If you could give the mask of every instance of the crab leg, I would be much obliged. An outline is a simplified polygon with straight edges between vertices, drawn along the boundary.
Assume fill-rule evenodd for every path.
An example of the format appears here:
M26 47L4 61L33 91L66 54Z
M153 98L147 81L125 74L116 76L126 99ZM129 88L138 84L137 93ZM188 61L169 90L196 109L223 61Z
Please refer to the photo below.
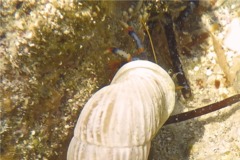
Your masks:
M109 50L110 52L118 55L122 57L128 61L128 62L132 60L132 56L124 51L120 49L113 47L111 48L109 48Z
M134 27L129 26L127 23L120 21L120 22L125 29L126 29L128 33L133 39L136 44L137 52L137 56L134 56L130 59L133 60L138 60L140 59L147 60L147 54L144 50L144 48L140 39L137 35L133 28ZM112 50L112 52L120 55L120 57L123 52L125 53L127 53L119 49L117 50ZM126 58L125 56L124 58Z
M136 47L138 51L138 54L143 54L144 50L144 48L141 42L141 41L131 26L129 26L128 29L128 34L132 37L136 44Z

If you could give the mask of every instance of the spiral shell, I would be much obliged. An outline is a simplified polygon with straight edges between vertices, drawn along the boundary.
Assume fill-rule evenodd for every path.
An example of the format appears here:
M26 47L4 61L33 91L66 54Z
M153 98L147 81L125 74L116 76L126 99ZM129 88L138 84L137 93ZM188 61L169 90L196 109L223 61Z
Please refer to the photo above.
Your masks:
M139 60L127 63L118 71L110 85L103 88L94 94L85 105L80 115L74 131L74 136L71 141L68 151L67 158L69 160L147 160L150 148L151 141L161 127L170 115L173 109L175 101L175 87L173 82L169 75L160 66L148 61Z

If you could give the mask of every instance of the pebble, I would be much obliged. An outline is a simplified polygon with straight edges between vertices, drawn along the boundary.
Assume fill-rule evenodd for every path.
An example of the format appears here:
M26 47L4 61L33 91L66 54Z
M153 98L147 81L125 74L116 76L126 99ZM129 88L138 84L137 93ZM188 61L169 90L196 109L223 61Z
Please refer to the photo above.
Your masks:
M227 30L227 34L225 35L224 44L225 46L234 51L240 52L240 43L239 39L240 35L240 19L234 18L236 19L233 19L229 26L229 28Z
M194 69L194 71L199 71L199 67L197 66L195 66Z
M212 70L208 69L206 71L206 75L209 76L212 74Z

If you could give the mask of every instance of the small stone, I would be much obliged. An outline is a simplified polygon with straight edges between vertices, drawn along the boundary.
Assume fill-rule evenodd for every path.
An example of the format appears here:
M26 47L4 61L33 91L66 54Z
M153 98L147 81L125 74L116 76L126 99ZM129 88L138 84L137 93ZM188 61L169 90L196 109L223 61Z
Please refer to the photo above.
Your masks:
M239 39L240 35L240 19L236 19L238 18L234 19L233 19L227 31L227 34L225 35L224 44L225 46L234 51L240 52L240 43Z
M35 130L31 131L31 135L33 135L33 136L37 133L34 131Z
M197 67L196 65L194 68L194 71L198 71L199 69L198 65Z
M208 76L210 76L212 73L213 72L209 69L207 69L206 74Z
M130 14L134 11L132 10L134 9L130 8L128 10Z

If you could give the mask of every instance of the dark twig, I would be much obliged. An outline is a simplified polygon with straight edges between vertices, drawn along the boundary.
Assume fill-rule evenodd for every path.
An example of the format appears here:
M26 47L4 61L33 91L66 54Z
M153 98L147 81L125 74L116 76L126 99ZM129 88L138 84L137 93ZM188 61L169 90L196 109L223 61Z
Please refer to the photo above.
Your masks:
M189 15L193 13L194 9L198 7L199 3L199 1L197 0L189 0L188 3L187 7L182 11L181 12L178 17L175 21L176 25L180 27L181 29L183 22L184 24L186 20L189 16Z
M174 32L173 25L172 17L167 13L165 13L165 17L166 23L164 26L166 37L168 44L169 51L172 61L173 65L173 69L176 74L177 80L178 80L178 84L183 87L182 90L181 90L184 97L184 98L188 98L191 97L191 91L190 87L186 78L183 70L182 67L177 49L177 45Z
M238 94L233 96L232 96L221 101L208 105L204 107L200 108L190 111L186 112L171 116L170 117L165 123L164 125L173 124L171 123L176 123L188 120L193 118L198 117L202 115L207 114L214 111L224 108L237 102L240 102L240 94Z

